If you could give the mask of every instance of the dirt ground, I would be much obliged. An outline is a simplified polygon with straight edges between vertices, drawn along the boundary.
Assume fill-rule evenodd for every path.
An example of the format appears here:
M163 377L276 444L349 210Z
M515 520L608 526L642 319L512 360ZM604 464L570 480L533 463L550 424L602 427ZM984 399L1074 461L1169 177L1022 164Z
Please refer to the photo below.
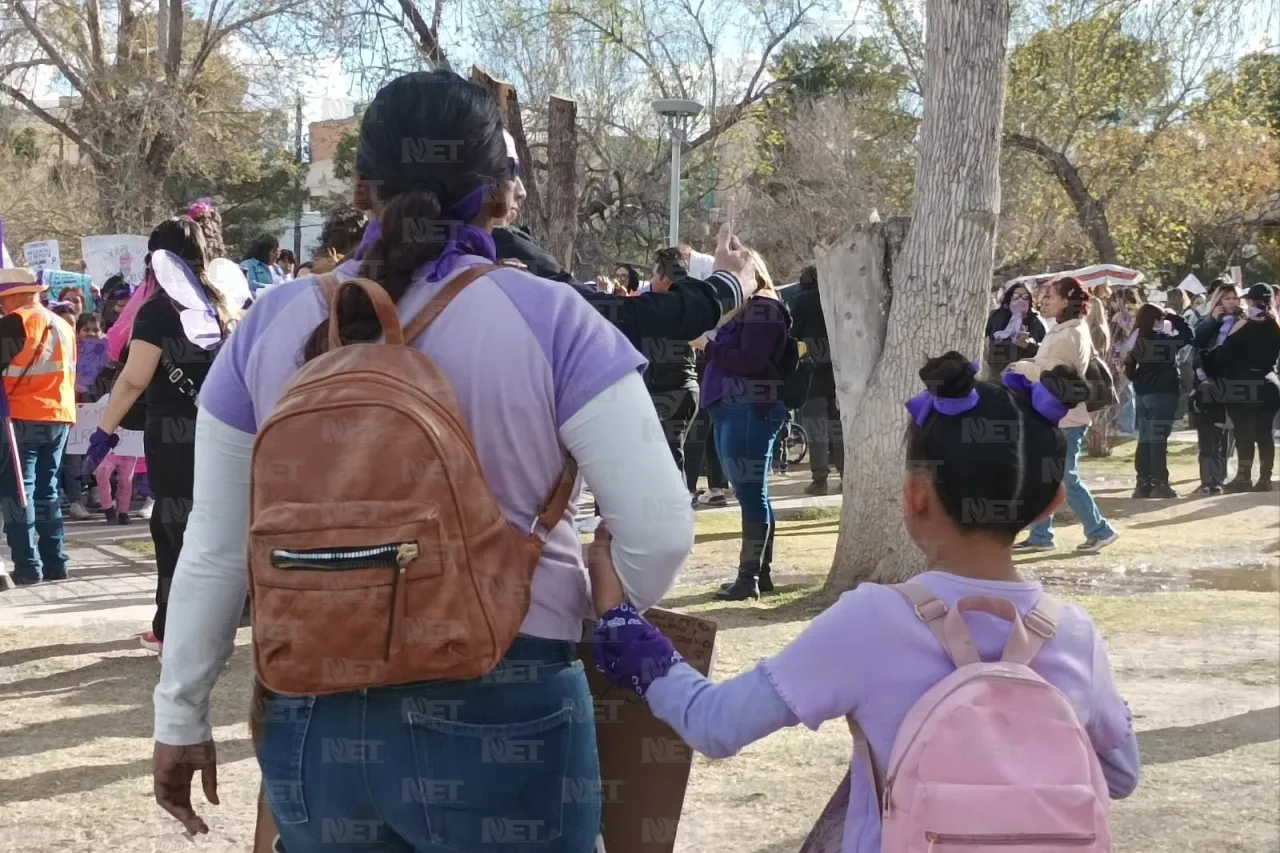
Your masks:
M1280 852L1280 495L1273 493L1163 502L1129 500L1133 471L1123 452L1114 459L1086 463L1086 475L1123 538L1100 556L1078 557L1069 551L1082 537L1077 524L1061 527L1062 551L1025 558L1025 569L1090 610L1108 640L1120 687L1135 710L1145 770L1137 794L1113 807L1116 851ZM247 630L240 632L237 651L215 694L213 715L219 747L222 806L206 808L214 834L193 845L154 804L150 793L151 693L158 670L157 659L136 647L136 624L102 620L73 627L0 629L0 851L39 853L119 850L125 853L177 850L244 851L249 848L257 780L245 723L250 671ZM781 732L724 761L696 760L676 849L681 853L738 850L750 853L792 853L846 767L851 745L843 726L829 723L816 733L801 729ZM666 605L714 619L721 625L714 676L727 678L784 646L822 606L814 590L829 564L838 522L833 510L810 510L781 524L776 554L780 592L755 605L714 603L709 594L736 557L737 515L701 513L696 554ZM1176 453L1174 475L1182 492L1193 488L1194 457Z

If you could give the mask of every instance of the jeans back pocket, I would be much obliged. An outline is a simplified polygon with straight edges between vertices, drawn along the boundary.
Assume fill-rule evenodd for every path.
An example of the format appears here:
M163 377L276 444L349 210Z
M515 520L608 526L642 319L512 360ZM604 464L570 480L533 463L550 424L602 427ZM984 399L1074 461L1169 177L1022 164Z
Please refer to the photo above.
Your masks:
M564 781L571 743L573 708L567 707L545 717L521 723L489 725L468 724L410 712L408 716L422 801L433 844L467 853L501 850L505 853L535 853L562 835Z

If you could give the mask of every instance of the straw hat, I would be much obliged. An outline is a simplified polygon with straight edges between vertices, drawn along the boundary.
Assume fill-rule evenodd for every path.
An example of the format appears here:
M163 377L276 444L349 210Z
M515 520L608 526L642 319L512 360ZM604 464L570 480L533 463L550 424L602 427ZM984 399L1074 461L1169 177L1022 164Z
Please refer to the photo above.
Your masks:
M48 286L38 282L31 270L24 268L0 268L0 296L15 294L41 293L47 290Z

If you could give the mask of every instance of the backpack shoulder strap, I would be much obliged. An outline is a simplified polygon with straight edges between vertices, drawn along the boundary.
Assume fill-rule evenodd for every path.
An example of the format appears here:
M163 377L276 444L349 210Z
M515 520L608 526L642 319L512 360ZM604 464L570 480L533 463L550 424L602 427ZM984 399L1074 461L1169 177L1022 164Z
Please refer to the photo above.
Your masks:
M928 626L945 648L947 639L943 626L948 610L947 606L923 585L908 581L903 583L888 586L904 598L912 607L917 617Z
M428 303L422 310L404 325L404 341L408 345L425 332L428 327L465 288L488 273L501 268L500 264L485 265L481 264L463 270L453 277ZM530 530L535 535L541 527L544 537L560 523L571 499L578 473L577 462L568 456L560 477L539 509Z
M1007 661L1029 665L1046 641L1052 638L1061 619L1064 608L1062 602L1048 595L1043 595L1022 620L1025 631L1012 634L1002 659Z
M478 279L503 266L498 264L472 266L455 275L428 303L420 312L404 325L404 336L406 343L410 343L425 331L430 325L461 291Z

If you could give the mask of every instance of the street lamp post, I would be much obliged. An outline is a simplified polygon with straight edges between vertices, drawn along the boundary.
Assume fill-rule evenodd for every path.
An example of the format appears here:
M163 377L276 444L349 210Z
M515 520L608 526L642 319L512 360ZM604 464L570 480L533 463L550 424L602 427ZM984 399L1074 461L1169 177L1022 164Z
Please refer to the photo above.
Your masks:
M653 102L653 107L657 113L667 119L671 134L671 174L669 232L669 246L679 245L680 187L682 167L682 148L684 144L687 120L698 115L702 110L702 106L695 101L683 99L662 99Z

